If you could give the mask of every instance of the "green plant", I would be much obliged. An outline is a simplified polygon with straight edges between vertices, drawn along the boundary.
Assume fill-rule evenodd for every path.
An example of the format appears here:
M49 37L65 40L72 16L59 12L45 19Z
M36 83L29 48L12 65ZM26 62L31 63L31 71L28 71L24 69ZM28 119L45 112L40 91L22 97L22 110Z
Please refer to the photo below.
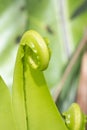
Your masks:
M66 119L64 123L64 121L53 100L50 94L43 75L42 70L46 69L49 63L50 57L50 50L48 46L48 40L41 37L36 31L30 30L25 33L22 38L19 47L17 55L15 67L14 72L13 82L12 89L12 99L10 98L10 94L7 87L1 77L0 78L0 87L1 91L0 96L0 123L0 130L6 130L4 129L11 130L68 130L68 128L65 124L66 123L67 124ZM74 129L75 124L73 116L75 117L77 116L75 114L73 115L73 108L70 112L72 116L72 118L70 118L71 127L69 127L70 130L76 130L78 129L76 128ZM78 126L84 120L83 116L80 121L81 122L76 125ZM63 116L67 115L69 114L63 114ZM82 130L81 127L78 130ZM81 111L79 111L80 115Z
M15 68L14 74L13 89L13 101L15 116L16 120L20 130L24 130L28 129L33 130L51 130L56 129L54 130L60 129L62 130L63 129L67 130L61 117L54 104L47 88L47 86L42 73L41 70L44 70L48 65L50 57L49 50L48 46L47 45L41 36L36 32L31 30L31 31L26 32L22 38L18 52Z
M87 119L85 118L87 118L85 114L83 114L78 104L74 103L69 107L69 109L67 111L62 114L65 120L65 122L66 124L69 129L70 130L85 130L85 126L86 122Z
M44 70L48 65L50 57L50 52L48 46L48 44L46 44L43 38L36 32L32 30L27 32L26 32L22 38L21 42L20 43L17 56L16 61L14 72L13 86L12 93L12 110L14 119L13 124L15 121L16 127L19 130L56 130L60 129L63 130L67 130L67 128L65 125L63 120L54 103L51 97L46 84L43 74L41 70ZM9 130L15 128L12 124L10 126L10 120L8 119L9 122L6 127L4 123L3 125L4 119L3 117L1 122L0 128L2 130L7 129ZM2 112L4 116L5 109L8 109L6 108L5 107ZM7 117L5 122L6 124L7 122ZM1 83L0 87L2 85ZM9 94L7 95L6 93L7 97Z

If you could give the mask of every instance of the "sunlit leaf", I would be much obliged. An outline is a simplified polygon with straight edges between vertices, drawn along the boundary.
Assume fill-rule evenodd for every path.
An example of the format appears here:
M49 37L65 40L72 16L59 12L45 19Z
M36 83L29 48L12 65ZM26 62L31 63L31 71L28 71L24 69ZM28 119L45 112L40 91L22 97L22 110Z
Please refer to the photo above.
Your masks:
M11 129L16 130L16 128L15 121L14 121L12 108L11 99L10 93L6 85L1 77L0 78L0 129L3 130L13 130Z

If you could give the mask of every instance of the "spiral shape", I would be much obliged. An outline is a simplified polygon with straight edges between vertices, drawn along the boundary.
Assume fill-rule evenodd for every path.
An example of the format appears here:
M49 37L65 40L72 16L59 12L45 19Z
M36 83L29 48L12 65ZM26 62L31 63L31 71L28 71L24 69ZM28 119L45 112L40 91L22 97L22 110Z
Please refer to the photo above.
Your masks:
M74 103L73 103L67 111L62 114L65 120L65 122L67 126L69 129L70 130L84 130L85 129L86 119L86 115L83 114L78 104Z
M45 70L48 66L50 58L50 51L48 45L49 44L45 41L48 41L43 39L45 38L43 38L39 35L40 34L33 30L29 30L31 31L27 31L23 36L21 40L21 43L20 44L24 46L27 46L29 48L29 52L28 55L29 53L28 60L29 58L29 63L33 69Z

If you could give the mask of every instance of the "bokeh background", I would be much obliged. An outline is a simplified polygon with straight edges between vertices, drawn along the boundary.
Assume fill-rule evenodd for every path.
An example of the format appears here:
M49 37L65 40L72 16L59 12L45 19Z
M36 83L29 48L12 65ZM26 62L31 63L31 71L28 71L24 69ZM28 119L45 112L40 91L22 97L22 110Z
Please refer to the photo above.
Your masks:
M87 26L87 0L0 0L0 74L3 78L8 86L10 91L12 86L14 68L16 55L20 40L24 32L28 30L33 29L37 31L44 37L48 37L49 41L50 41L49 46L51 49L51 58L50 63L48 69L43 72L50 91L60 111L61 112L65 110L69 107L72 102L78 102L80 105L82 110L87 114L87 101L86 103L87 95Z

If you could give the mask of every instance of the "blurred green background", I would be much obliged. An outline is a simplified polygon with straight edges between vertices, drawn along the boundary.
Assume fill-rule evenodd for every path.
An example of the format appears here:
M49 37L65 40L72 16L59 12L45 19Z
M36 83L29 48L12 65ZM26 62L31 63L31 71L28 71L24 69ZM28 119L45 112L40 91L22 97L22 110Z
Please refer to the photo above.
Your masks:
M86 39L84 42L84 35L86 31L87 21L87 0L34 0L0 0L0 74L3 78L11 91L11 87L13 78L13 73L16 55L20 40L21 37L26 30L34 29L40 33L43 37L48 37L50 42L49 46L51 49L51 58L49 66L44 72L44 75L48 85L50 91L53 97L57 95L56 103L58 107L61 112L65 110L69 107L71 103L76 101L76 99L78 88L80 72L81 64L81 60L83 55L86 50ZM62 85L60 86L60 90L58 96L57 93L57 89L59 86L62 81ZM64 76L65 71L67 75ZM72 66L69 68L70 64ZM64 81L63 82L63 77L64 77ZM76 54L78 54L77 56L76 58ZM81 47L82 44L82 49Z

